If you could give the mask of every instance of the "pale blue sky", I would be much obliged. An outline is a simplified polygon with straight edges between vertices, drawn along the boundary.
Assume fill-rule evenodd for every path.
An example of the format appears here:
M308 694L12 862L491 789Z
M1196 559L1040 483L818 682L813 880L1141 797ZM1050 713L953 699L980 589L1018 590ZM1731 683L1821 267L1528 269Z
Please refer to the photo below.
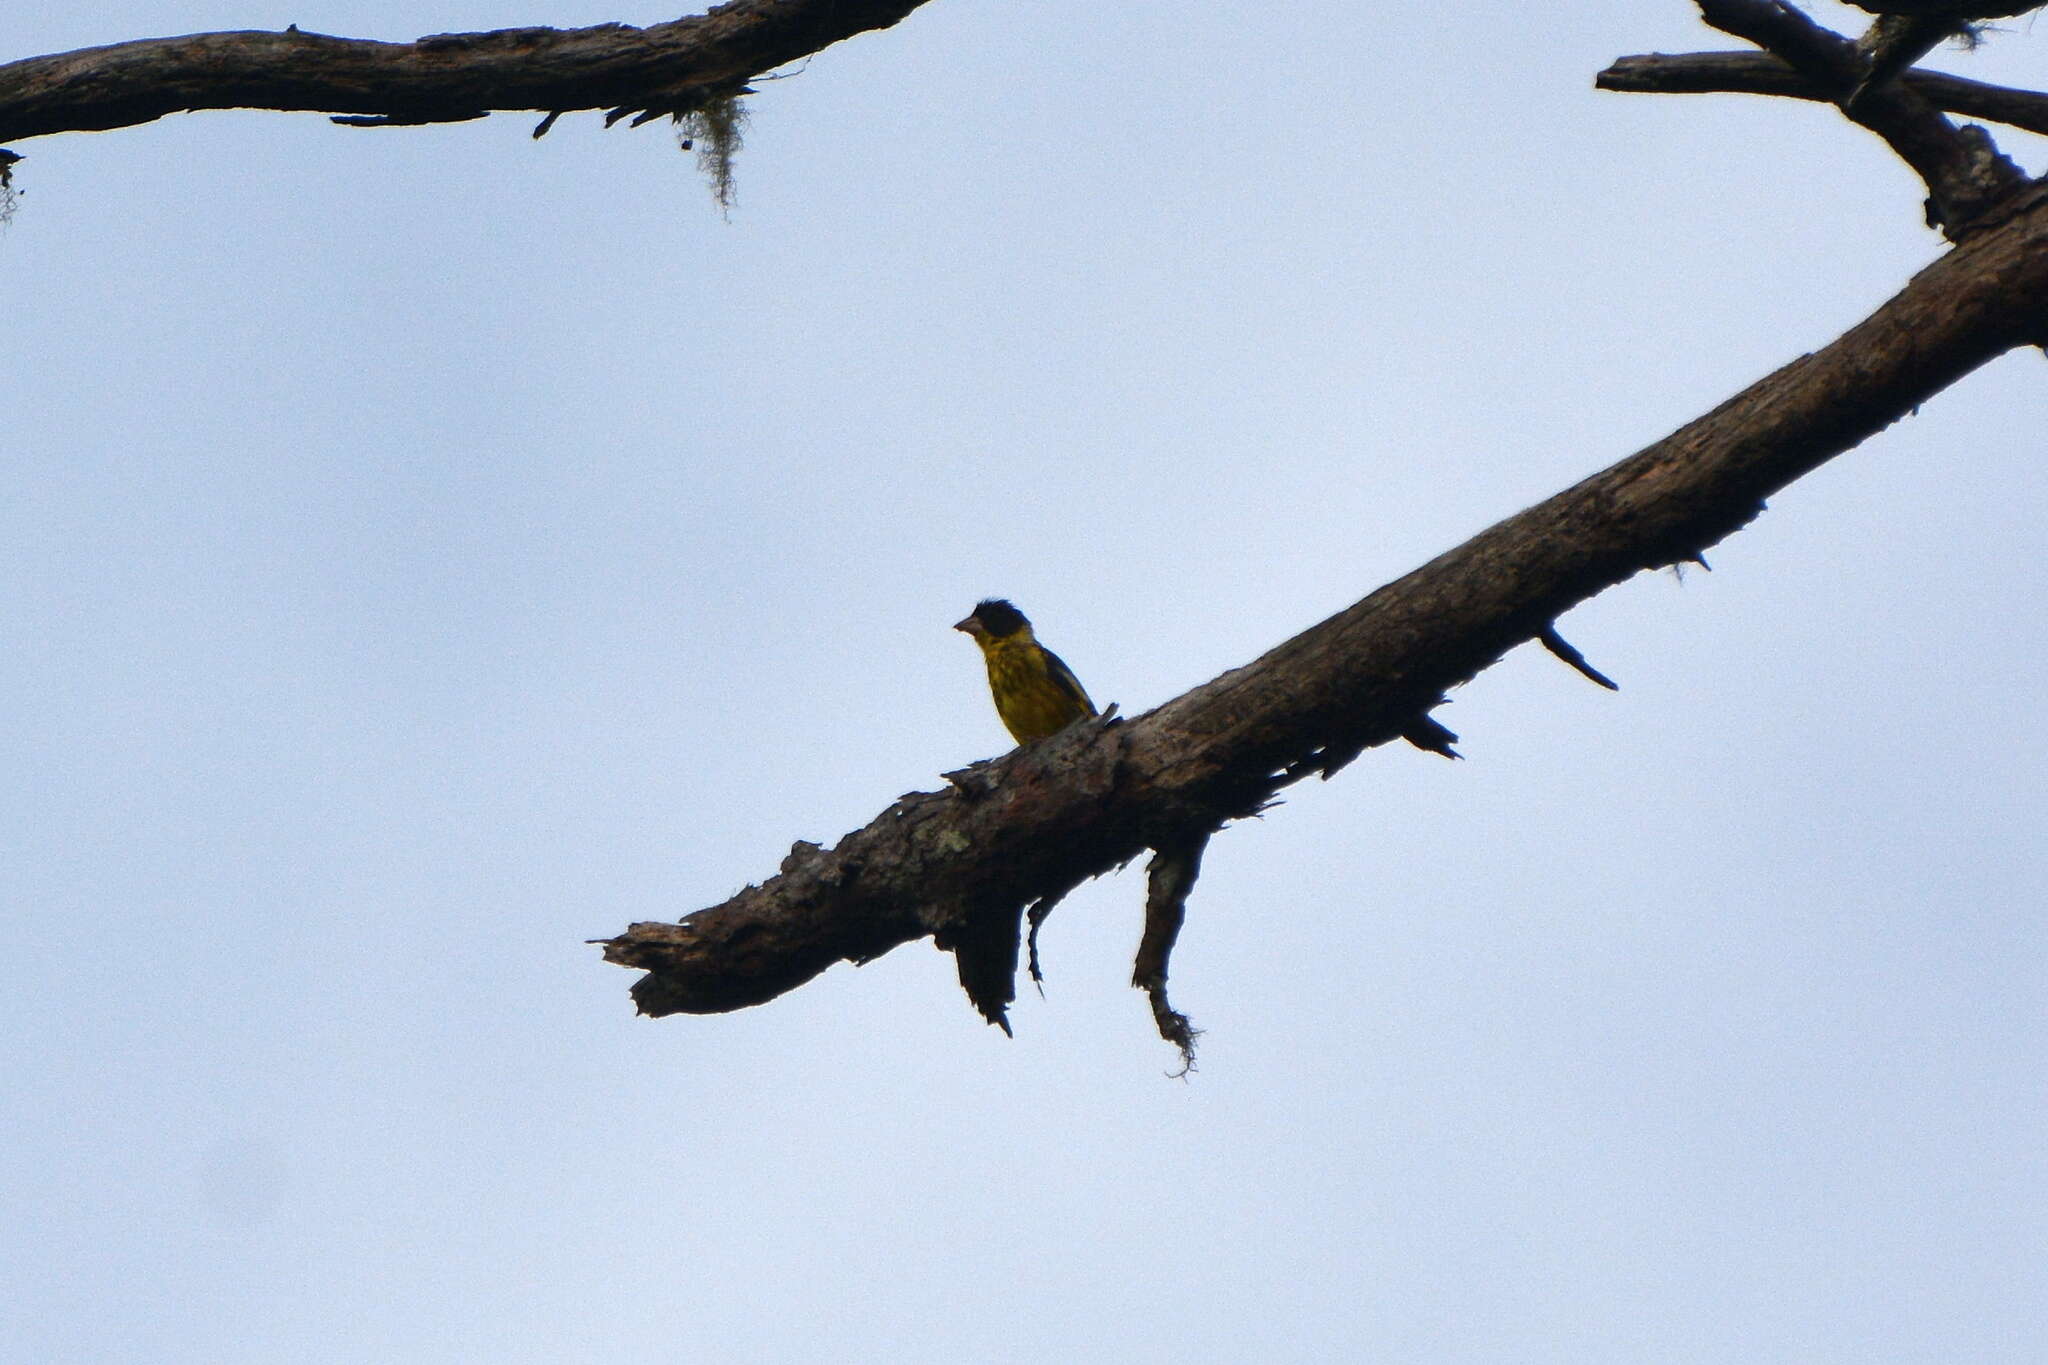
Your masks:
M1004 742L958 616L983 594L1014 597L1103 701L1137 712L1238 663L1506 514L1627 454L1859 319L1939 251L1908 173L1826 109L1740 99L1598 94L1592 74L1619 53L1725 47L1681 0L1422 12L1360 4L932 3L895 29L833 49L759 95L728 223L664 128L602 132L591 114L379 132L249 111L18 144L21 210L0 236L8 420L0 428L0 1077L1 1358L39 1363L840 1361L2037 1362L2048 1349L2048 935L2042 927L2043 357L2008 356L1779 498L1700 575L1641 577L1570 615L1563 630L1623 686L1610 696L1527 648L1455 695L1464 764L1390 747L1215 841L1175 963L1175 998L1208 1033L1187 1085L1127 982L1143 887L1129 872L1078 892L1046 927L1048 998L1019 1001L1014 1042L982 1024L926 944L733 1016L642 1021L587 939L708 904ZM672 18L591 3L123 3L9 18L4 57L208 28L285 26L393 40L446 29ZM1957 70L2048 86L2048 35L2021 26ZM2000 134L2038 172L2048 143Z

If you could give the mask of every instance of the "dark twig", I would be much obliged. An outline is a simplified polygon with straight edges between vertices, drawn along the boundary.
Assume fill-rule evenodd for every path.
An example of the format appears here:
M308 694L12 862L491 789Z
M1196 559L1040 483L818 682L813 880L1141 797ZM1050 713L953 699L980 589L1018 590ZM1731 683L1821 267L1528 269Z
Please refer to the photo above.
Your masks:
M2038 6L2038 0L2025 0L2017 5L2001 0L1850 0L1877 17L1856 45L1864 68L1855 87L1844 102L1844 107L1854 111L1868 98L1869 92L1895 80L1940 44L1959 37L1974 46L1985 19L2010 16Z
M1948 19L1926 16L1888 14L1879 16L1856 45L1864 68L1842 106L1853 111L1867 99L1870 92L1896 79L1942 43L1964 31Z
M1038 936L1041 927L1056 902L1050 897L1033 901L1027 911L1027 922L1028 974L1040 997L1044 998L1043 977L1038 947Z
M1780 59L1766 52L1742 51L1675 55L1645 54L1621 57L1596 77L1596 88L1615 92L1667 94L1743 93L1836 103L1836 92L1793 69ZM1900 79L1907 90L1933 106L1961 116L1993 122L2040 134L2048 134L2048 94L1997 86L1937 72L1913 70Z
M1208 834L1198 838L1170 843L1156 853L1149 866L1145 926L1134 964L1133 985L1145 991L1161 1038L1179 1048L1182 1064L1175 1076L1183 1078L1195 1069L1194 1041L1201 1031L1193 1028L1187 1017L1172 1008L1166 992L1170 957L1185 918L1186 901L1197 880Z
M1591 681L1609 690L1619 691L1618 684L1589 664L1581 652L1561 637L1553 623L1544 627L1537 638L1549 652L1576 670Z
M1459 736L1426 712L1419 715L1401 731L1401 737L1416 748L1456 761L1462 756L1453 748ZM1442 704L1446 699L1439 697L1430 704ZM1326 778L1334 769L1326 766L1324 772Z
M1958 128L1937 108L1898 82L1865 91L1843 114L1877 134L1919 174L1928 189L1927 220L1954 241L1971 229L1997 222L1997 213L2029 183L2023 173L1998 151L1981 127ZM1844 102L1856 91L1865 66L1855 44L1818 24L1782 0L1696 0L1708 25L1745 39L1775 54L1837 102Z
M2013 17L2041 7L2044 0L1951 0L1846 0L1851 4L1875 15L1896 14L1941 17L1958 21Z
M925 0L734 0L700 15L640 28L615 23L577 29L529 28L437 35L400 43L342 38L297 30L226 32L140 40L0 64L0 144L54 133L124 128L185 110L247 108L328 113L357 126L413 125L474 118L486 111L624 110L628 115L688 113L707 96L854 35L894 25Z

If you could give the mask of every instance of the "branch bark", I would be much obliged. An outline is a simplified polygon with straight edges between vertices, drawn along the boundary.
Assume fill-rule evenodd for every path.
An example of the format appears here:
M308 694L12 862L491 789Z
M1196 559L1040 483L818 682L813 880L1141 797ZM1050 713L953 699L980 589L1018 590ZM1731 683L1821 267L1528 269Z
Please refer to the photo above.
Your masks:
M1843 106L1854 113L1870 92L1897 78L1942 43L1961 38L1974 43L1985 19L2012 16L2035 7L2035 0L2016 5L1985 0L1851 0L1877 17L1856 45L1865 70Z
M1851 4L1873 14L1894 14L1945 18L1960 21L1980 20L2016 16L2041 7L2041 0L1959 0L1847 0Z
M1244 666L1131 721L1095 720L951 777L949 791L911 793L830 850L799 843L776 877L676 923L637 923L603 945L606 960L646 971L632 991L642 1013L719 1012L765 1002L842 960L860 962L927 934L971 936L973 925L1011 935L1026 906L1036 915L1082 882L1151 849L1186 847L1227 821L1259 811L1279 789L1310 774L1331 775L1365 749L1404 735L1445 747L1424 713L1519 642L1541 638L1565 609L1644 570L1690 560L1761 512L1765 497L1903 416L1965 374L2006 350L2048 341L2048 190L2038 187L2001 222L1973 233L1864 321L1818 353L1802 356L1664 440L1485 532Z
M1982 128L1956 126L1938 109L1896 81L1864 89L1865 62L1856 45L1779 0L1695 0L1703 18L1711 27L1748 40L1777 56L1842 105L1844 116L1878 134L1922 179L1928 188L1927 221L1953 240L1995 219L2028 182L2024 174L1998 151Z
M1149 867L1144 932L1135 958L1132 985L1146 992L1160 1036L1180 1049L1181 1069L1173 1075L1183 1079L1195 1069L1195 1039L1200 1035L1185 1015L1172 1008L1167 991L1170 956L1185 918L1185 905L1199 874L1200 862L1207 843L1207 835L1191 843L1163 848L1155 854Z
M925 0L735 0L703 14L642 28L613 23L580 29L526 28L427 36L409 44L350 39L304 32L222 32L128 42L0 64L0 143L71 131L99 131L135 125L186 110L240 108L322 112L393 125L462 121L500 110L544 111L607 109L617 117L685 113L699 107L709 95L734 93L748 79L862 32L893 26Z
M1616 92L1674 94L1705 93L1744 93L1835 103L1839 92L1804 75L1768 52L1741 51L1686 54L1642 54L1621 57L1596 76L1596 88ZM1915 70L1900 78L1904 88L1937 109L2048 135L2048 95L1974 81L1942 73Z

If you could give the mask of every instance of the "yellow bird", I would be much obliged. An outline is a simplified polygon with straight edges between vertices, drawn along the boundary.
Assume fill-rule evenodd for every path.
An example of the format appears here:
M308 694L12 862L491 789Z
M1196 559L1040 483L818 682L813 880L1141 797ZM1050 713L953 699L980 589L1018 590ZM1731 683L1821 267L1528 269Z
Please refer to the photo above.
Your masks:
M1028 619L1007 600L990 599L979 602L972 613L953 627L970 635L983 652L994 702L1000 719L1019 744L1051 736L1078 719L1098 714L1076 675L1055 655L1037 642Z

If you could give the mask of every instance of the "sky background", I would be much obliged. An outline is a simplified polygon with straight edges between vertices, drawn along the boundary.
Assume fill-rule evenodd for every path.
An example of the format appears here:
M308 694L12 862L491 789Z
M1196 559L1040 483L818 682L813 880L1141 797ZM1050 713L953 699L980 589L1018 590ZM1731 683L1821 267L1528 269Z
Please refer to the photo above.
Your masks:
M20 211L0 236L0 763L0 1359L35 1363L884 1361L2037 1362L2048 1352L2048 852L2041 797L2046 363L2010 355L1790 490L1692 575L1644 575L1571 613L1562 630L1623 687L1609 695L1529 646L1454 695L1465 763L1390 746L1213 842L1174 964L1175 1002L1208 1032L1185 1084L1128 979L1143 895L1136 870L1084 887L1046 926L1047 997L1019 1000L1014 1042L981 1023L927 943L731 1016L643 1021L589 939L712 904L771 872L794 838L831 842L942 772L1006 748L972 644L947 628L981 595L1012 596L1103 702L1137 713L1242 662L1490 524L1652 441L1864 316L1939 252L1913 179L1876 141L1815 105L1596 93L1592 76L1620 53L1731 47L1680 0L1459 7L934 1L895 29L835 47L757 95L729 222L665 126L603 132L595 115L360 132L308 115L213 113L19 144ZM9 13L4 58L184 31L285 26L391 40L444 30L673 18L584 0L110 2ZM2048 27L2021 22L1951 70L2048 87ZM1998 134L2036 172L2048 142Z

